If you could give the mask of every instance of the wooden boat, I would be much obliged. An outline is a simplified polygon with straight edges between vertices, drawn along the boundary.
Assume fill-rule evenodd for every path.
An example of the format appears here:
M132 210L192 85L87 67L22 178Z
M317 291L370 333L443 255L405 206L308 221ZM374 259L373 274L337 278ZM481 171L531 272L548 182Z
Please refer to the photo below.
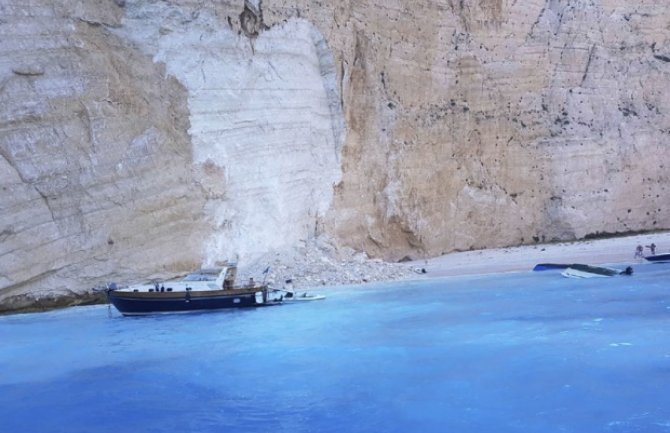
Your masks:
M610 277L620 275L632 275L633 271L632 267L629 266L622 270L607 267L582 264L572 264L561 273L563 276L571 278L582 278L605 277Z
M179 281L139 285L122 288L110 285L106 291L108 301L125 316L174 313L196 312L232 308L267 306L281 304L284 295L264 284L257 285L251 280L247 286L235 287L236 264L232 263L225 266L217 272L206 270L191 274Z
M661 263L670 262L670 253L665 253L663 254L659 254L645 257L646 260L649 261L657 263Z

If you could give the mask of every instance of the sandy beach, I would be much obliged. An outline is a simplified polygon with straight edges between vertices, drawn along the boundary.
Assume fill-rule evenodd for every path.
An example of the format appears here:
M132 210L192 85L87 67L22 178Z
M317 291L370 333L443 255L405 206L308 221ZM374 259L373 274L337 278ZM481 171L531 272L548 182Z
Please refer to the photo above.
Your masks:
M651 255L650 244L656 244L656 254L670 252L670 231L638 235L525 246L457 252L431 258L398 263L392 263L370 258L366 254L345 248L336 249L325 239L315 239L292 251L270 254L247 266L241 267L237 277L244 282L250 277L259 278L264 269L271 269L268 280L271 284L280 285L289 278L296 289L358 285L373 282L434 278L463 275L475 275L531 271L537 263L583 264L624 266L646 263L644 259L635 257L636 246L643 245L645 255Z
M453 253L425 260L415 261L411 264L417 268L426 268L426 277L437 277L523 271L530 271L537 263L582 263L596 265L616 265L644 263L644 259L635 258L635 247L641 244L644 248L644 255L652 255L648 245L656 244L656 254L670 252L670 231L649 234L562 243L492 249Z

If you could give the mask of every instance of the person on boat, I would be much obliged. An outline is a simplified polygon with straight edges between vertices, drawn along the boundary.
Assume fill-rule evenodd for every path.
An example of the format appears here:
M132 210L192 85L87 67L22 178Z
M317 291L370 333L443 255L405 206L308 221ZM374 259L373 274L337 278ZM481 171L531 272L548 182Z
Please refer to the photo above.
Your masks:
M247 287L250 288L251 288L255 287L255 283L253 278L252 276L249 280L248 284L247 282Z

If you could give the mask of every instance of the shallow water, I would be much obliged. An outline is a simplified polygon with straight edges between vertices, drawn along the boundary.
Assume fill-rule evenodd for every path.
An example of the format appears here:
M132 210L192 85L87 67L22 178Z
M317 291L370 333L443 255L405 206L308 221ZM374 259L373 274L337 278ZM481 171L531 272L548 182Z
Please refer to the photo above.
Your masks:
M301 304L203 314L123 318L115 310L110 318L106 306L82 307L44 313L0 317L0 416L2 432L388 432L646 432L670 432L670 264L635 265L635 276L584 280L567 279L552 271L375 285L327 290L327 300Z

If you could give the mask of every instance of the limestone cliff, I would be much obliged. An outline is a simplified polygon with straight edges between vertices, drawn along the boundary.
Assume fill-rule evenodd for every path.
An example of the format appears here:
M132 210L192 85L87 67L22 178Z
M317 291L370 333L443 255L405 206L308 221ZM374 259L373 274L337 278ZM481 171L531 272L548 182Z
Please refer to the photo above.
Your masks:
M97 1L36 0L29 2L0 1L0 300L26 293L80 291L99 281L171 274L226 258L253 259L268 250L280 251L314 235L326 233L342 245L389 259L477 248L580 238L591 234L670 228L668 177L670 125L670 27L670 10L656 2L529 0L306 1L101 0Z
M4 298L31 291L37 299L90 287L92 283L121 275L148 274L196 264L202 247L198 241L206 232L201 216L206 194L197 183L192 162L186 89L174 78L166 74L164 65L155 62L109 32L108 26L118 26L122 10L112 2L101 2L95 7L71 3L1 1L0 6L0 54L0 179L0 294Z
M668 169L670 121L667 87L670 76L669 10L652 2L601 1L487 1L349 2L327 12L306 8L313 21L323 23L340 65L344 112L349 132L343 154L343 181L339 184L330 221L339 237L357 248L394 258L412 250L432 255L450 251L583 237L592 234L668 228Z

